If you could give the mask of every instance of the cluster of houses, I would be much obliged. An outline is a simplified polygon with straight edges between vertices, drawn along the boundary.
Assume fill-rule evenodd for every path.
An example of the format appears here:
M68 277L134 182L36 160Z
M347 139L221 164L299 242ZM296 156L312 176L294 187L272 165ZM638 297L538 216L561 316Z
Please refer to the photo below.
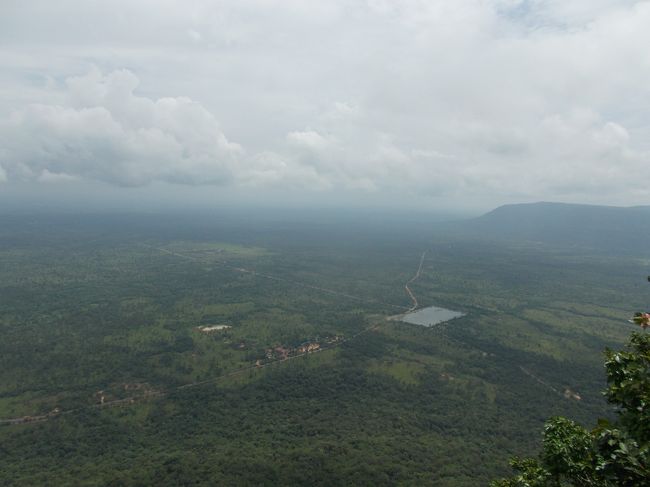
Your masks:
M331 344L339 342L343 340L343 336L338 335L326 338L320 342L316 341L306 342L295 348L283 346L278 346L271 348L265 350L265 356L267 360L284 360L291 356L299 355L316 352L321 349L321 343Z
M317 343L308 343L301 346L296 349L296 353L299 354L309 353L315 351L319 350L321 348L320 344L316 342Z
M321 347L320 343L316 342L308 342L295 348L282 346L267 349L265 352L266 359L271 360L286 360L289 356L300 355L307 353L314 352L320 349Z

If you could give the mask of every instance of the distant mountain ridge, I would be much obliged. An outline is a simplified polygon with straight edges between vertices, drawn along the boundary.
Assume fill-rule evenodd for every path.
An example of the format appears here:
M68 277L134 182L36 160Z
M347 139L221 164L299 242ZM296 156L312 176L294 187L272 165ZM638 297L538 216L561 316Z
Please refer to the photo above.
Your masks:
M538 203L503 205L477 218L460 223L457 228L463 233L492 239L539 242L564 246L582 247L602 251L629 254L650 254L650 206L620 207L542 202Z

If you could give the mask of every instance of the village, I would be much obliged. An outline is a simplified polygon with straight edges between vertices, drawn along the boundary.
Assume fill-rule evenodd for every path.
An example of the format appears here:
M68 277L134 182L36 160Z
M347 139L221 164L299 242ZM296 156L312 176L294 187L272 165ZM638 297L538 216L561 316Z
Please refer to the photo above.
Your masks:
M323 348L327 348L327 346L337 344L343 341L343 335L336 335L321 339L317 337L314 341L307 341L296 347L292 347L281 345L271 348L265 349L265 357L266 361L270 361L285 360L291 357L303 355L319 351ZM256 366L260 367L264 364L260 358L256 362Z
M264 358L258 358L255 363L256 366L260 367L265 363L272 361L285 360L290 357L304 355L310 353L316 352L330 345L338 344L344 340L343 335L336 335L332 336L327 336L323 338L318 337L306 341L298 346L294 347L287 345L278 345L264 350ZM197 331L204 334L211 334L228 330L232 328L232 325L222 324L217 325L203 326L196 326ZM232 347L238 350L247 350L251 345L243 341L232 344Z

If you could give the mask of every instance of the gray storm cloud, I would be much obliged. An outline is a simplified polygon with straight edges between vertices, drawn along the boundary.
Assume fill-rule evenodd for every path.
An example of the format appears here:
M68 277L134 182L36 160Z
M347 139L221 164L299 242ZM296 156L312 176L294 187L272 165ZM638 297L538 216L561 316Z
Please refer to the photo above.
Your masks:
M460 200L478 194L485 200L566 199L623 203L644 203L650 195L646 182L650 179L650 51L650 2L626 0L467 0L445 1L391 0L314 2L282 1L213 2L201 1L137 2L35 2L27 9L12 1L0 19L0 142L0 182L33 181L42 183L98 181L123 186L142 186L159 181L185 185L211 185L258 192L268 188L303 191L397 192Z

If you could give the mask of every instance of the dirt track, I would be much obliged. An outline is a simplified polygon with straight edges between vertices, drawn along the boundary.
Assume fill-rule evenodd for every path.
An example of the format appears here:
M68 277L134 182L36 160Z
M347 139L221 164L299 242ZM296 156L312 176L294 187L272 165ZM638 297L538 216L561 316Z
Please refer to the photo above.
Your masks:
M411 299L414 304L409 308L407 312L411 312L418 308L419 305L416 297L408 285L414 282L420 277L424 261L427 251L424 251L421 256L419 266L416 273L404 286L407 293Z

